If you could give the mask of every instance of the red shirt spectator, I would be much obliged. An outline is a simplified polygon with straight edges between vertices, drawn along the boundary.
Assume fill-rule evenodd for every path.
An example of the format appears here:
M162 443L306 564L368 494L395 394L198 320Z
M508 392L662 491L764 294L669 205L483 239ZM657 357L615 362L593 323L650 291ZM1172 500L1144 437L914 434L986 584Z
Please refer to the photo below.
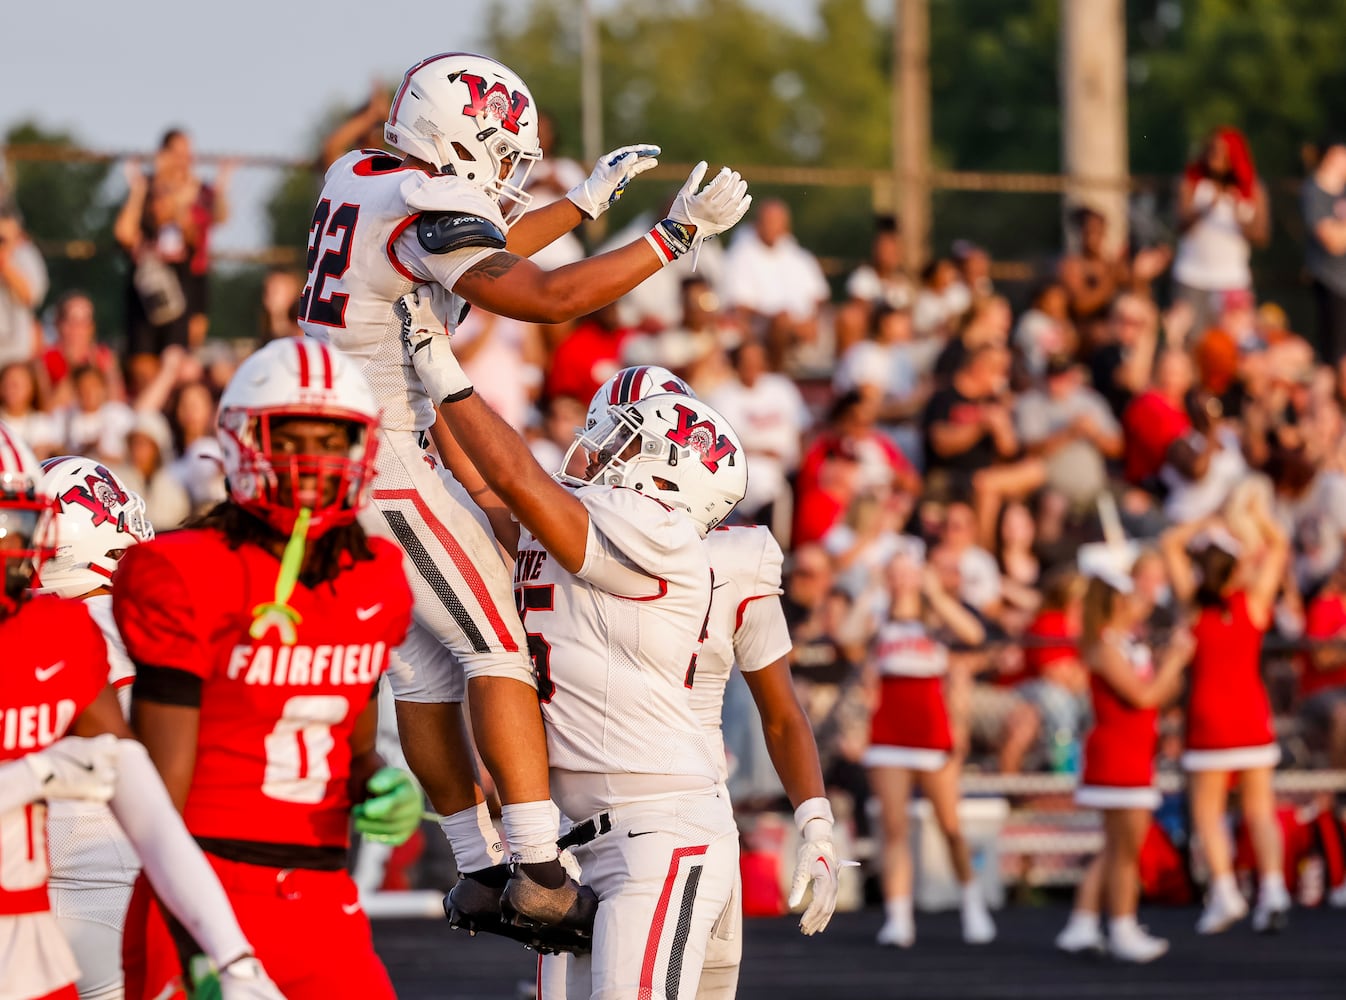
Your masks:
M66 381L71 372L82 366L90 365L102 372L108 384L110 397L119 400L124 396L117 357L107 344L97 343L94 308L91 300L83 292L71 291L62 296L55 306L54 321L57 343L42 354L41 359L55 396L52 405L58 407L71 402L74 387Z
M609 305L586 317L555 349L546 381L546 390L549 397L568 396L587 402L602 384L621 367L620 356L622 344L632 331L620 326L615 305Z
M1329 588L1327 592L1321 593L1310 604L1306 613L1305 635L1307 639L1319 641L1346 637L1346 595ZM1346 666L1340 649L1326 648L1315 654L1304 654L1301 658L1300 697L1306 698L1323 690L1346 685ZM1315 658L1320 661L1317 666L1314 662Z
M1139 486L1158 476L1170 446L1190 431L1191 423L1185 408L1185 397L1193 383L1192 363L1186 354L1179 350L1168 350L1160 357L1156 367L1154 385L1131 401L1123 413L1124 449L1124 475L1128 482Z

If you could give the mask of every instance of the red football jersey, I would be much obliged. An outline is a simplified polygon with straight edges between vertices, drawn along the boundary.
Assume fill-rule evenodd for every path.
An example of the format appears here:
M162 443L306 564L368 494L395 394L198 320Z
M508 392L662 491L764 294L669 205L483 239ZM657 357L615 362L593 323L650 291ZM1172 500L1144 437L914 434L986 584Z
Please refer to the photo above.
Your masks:
M333 582L311 589L298 582L288 604L299 614L294 645L286 645L275 627L258 640L249 636L255 608L273 601L280 564L278 558L252 543L231 551L218 530L178 531L128 549L117 570L113 612L131 658L139 665L182 670L203 679L195 772L183 814L186 826L197 837L341 848L348 843L350 736L387 664L390 651L403 640L410 624L412 597L403 572L401 550L380 539L369 540L375 559L351 564Z
M41 595L23 603L17 613L0 621L0 650L4 651L0 685L0 762L7 762L48 746L65 735L71 725L107 684L108 664L105 638L81 603ZM39 801L0 815L0 916L49 910L47 888L46 805Z

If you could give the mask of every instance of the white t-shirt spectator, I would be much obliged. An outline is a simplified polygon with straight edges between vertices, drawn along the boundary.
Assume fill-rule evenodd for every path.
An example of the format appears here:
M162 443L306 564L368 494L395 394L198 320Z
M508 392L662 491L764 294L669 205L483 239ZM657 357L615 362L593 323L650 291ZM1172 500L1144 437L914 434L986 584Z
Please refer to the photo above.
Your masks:
M984 549L974 545L964 549L959 560L960 585L959 598L978 611L983 612L992 607L1001 597L1001 576L999 567L993 555Z
M737 236L726 255L723 279L723 291L727 304L765 315L785 314L796 320L806 320L816 316L821 306L830 296L830 290L816 257L802 247L792 235L782 235L770 248L762 242L753 228L747 228Z
M48 414L34 410L20 416L0 414L0 418L41 458L60 449L63 443L61 429L57 420Z
M879 275L870 264L862 264L853 271L846 281L846 293L851 298L874 304L882 304L894 309L904 309L912 304L914 297L912 283L904 276L889 279Z
M920 348L912 343L882 344L872 341L862 341L849 347L838 363L833 379L833 388L839 395L864 386L873 386L881 389L885 400L902 400L912 395L917 390L921 373L920 364Z
M801 436L810 423L810 415L798 388L791 379L774 373L759 376L750 389L735 378L725 382L710 395L707 402L721 413L737 432L748 454L749 470L747 493L742 504L744 514L751 514L778 498L787 490L786 475L798 465Z
M1200 480L1189 480L1170 464L1165 464L1160 471L1160 478L1169 491L1164 504L1164 514L1171 522L1183 524L1198 520L1216 512L1222 507L1232 491L1248 474L1248 466L1244 458L1237 434L1232 429L1220 428L1219 433L1219 449L1212 454L1206 473ZM1201 435L1194 432L1187 437L1193 448L1202 449Z
M537 366L525 360L525 343L530 332L530 324L473 309L455 332L455 351L459 344L470 345L482 336L486 338L478 350L462 364L464 371L476 386L475 390L497 414L516 430L523 431L531 405L530 390L539 387L542 381L542 373Z
M704 279L719 293L726 254L721 238L702 242L696 261L696 269L692 270L693 254L685 254L644 280L617 302L623 326L663 329L682 322L682 283L693 275ZM660 220L651 214L642 214L599 246L595 252L601 254L639 240ZM630 361L626 364L646 363Z
M937 293L925 287L917 293L912 315L913 328L918 336L924 337L951 332L952 325L971 306L971 295L965 285L955 282L946 287L942 292Z
M1338 565L1346 548L1346 477L1338 472L1319 472L1302 495L1296 499L1277 495L1275 503L1276 514L1292 540L1294 573L1300 590L1308 590L1322 582Z
M134 412L126 404L110 400L92 412L69 407L62 411L60 418L62 430L63 447L71 454L97 457L106 461L121 461L126 454L126 436L135 422Z
M29 361L34 355L35 339L34 335L35 311L14 297L5 282L0 281L0 366L13 362ZM45 297L49 286L48 272L41 254L31 242L25 239L11 250L11 264L24 280L34 303L40 304Z

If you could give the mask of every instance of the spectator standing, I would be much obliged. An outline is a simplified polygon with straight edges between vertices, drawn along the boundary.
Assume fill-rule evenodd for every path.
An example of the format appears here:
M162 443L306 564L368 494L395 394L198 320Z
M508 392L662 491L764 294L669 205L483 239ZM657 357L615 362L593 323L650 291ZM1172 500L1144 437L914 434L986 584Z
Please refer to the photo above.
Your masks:
M273 268L263 278L258 329L258 344L263 346L273 340L288 337L303 336L303 331L298 322L299 304L304 282L303 276L287 269Z
M1317 349L1320 357L1327 365L1337 366L1346 355L1346 137L1333 137L1320 143L1318 163L1301 188L1301 209L1306 232L1306 266L1312 278L1317 305Z
M886 573L891 602L873 640L869 683L878 691L871 726L870 745L862 758L879 805L883 829L882 872L885 922L877 937L878 944L909 948L916 939L912 901L913 872L909 833L909 806L914 783L919 783L930 804L949 851L952 866L960 884L962 935L967 944L984 944L994 940L996 929L978 885L958 817L960 765L953 752L954 744L943 687L949 659L948 638L973 647L985 641L985 631L977 618L942 588L938 576L925 565L919 551L904 550L893 558Z
M57 407L66 405L73 399L74 391L72 373L81 366L92 365L102 372L107 384L110 398L124 402L125 394L116 355L108 345L98 342L93 302L83 291L72 291L64 294L56 302L53 321L57 342L41 356L52 391L52 406Z
M1093 386L1107 401L1119 419L1132 398L1148 386L1160 339L1159 312L1149 299L1131 292L1117 296L1106 313L1106 321L1093 325L1093 337L1087 343L1087 361ZM1170 343L1180 343L1185 330L1170 324L1168 338ZM1184 321L1190 317L1190 311L1180 306L1178 314Z
M1343 559L1309 604L1306 617L1305 638L1316 644L1300 658L1299 711L1316 743L1325 750L1327 766L1337 769L1346 768L1346 559Z
M390 93L384 84L377 79L372 82L365 104L351 112L325 137L321 145L318 173L324 173L329 166L352 149L384 149L384 126L387 119L391 101Z
M777 199L766 199L756 208L753 226L738 233L725 257L722 284L726 305L739 310L749 331L765 342L774 370L781 371L802 350L816 353L825 345L820 345L820 313L831 292L816 257L800 245L792 233L789 206Z
M1078 206L1070 214L1070 221L1076 237L1077 248L1063 256L1058 267L1058 275L1068 294L1071 317L1087 341L1090 331L1104 320L1114 299L1131 284L1130 268L1124 254L1111 251L1105 247L1107 233L1105 216L1090 206Z
M1198 157L1186 166L1180 189L1178 212L1179 238L1172 271L1174 300L1189 302L1194 312L1193 330L1199 334L1210 326L1225 292L1252 290L1251 248L1265 246L1270 236L1268 195L1256 171L1245 135L1228 125L1213 131L1207 138Z
M1087 384L1082 369L1069 356L1055 356L1047 362L1043 389L1030 391L1019 398L1014 407L1019 438L1028 453L1042 458L1045 464L1047 485L1066 496L1077 510L1090 506L1108 486L1108 463L1123 457L1124 443L1121 428L1104 398Z
M34 313L48 292L48 274L43 257L26 233L16 210L0 208L0 365L15 361L26 362L36 357L40 352L41 335Z
M716 388L706 400L736 429L747 454L751 471L746 494L738 509L739 518L770 523L774 512L770 509L790 493L787 478L799 464L801 436L810 424L810 414L794 381L770 369L767 348L759 341L749 339L729 354L735 377Z

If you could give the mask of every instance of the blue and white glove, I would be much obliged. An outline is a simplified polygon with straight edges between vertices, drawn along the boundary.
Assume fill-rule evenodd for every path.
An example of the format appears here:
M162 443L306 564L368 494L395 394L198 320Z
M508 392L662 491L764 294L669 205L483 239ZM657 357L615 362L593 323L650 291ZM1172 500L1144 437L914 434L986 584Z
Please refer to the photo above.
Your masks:
M398 299L394 305L394 312L401 325L401 336L406 346L410 362L434 405L461 400L472 394L474 386L462 369L452 350L450 333L432 306L434 290L429 284L415 288Z
M615 203L635 177L657 165L657 157L661 151L660 146L645 144L621 147L601 156L587 179L567 193L567 198L591 219L595 219Z
M675 198L667 218L656 224L645 238L660 255L666 264L688 252L698 250L701 242L730 229L747 213L752 201L747 184L737 172L724 167L704 189L698 190L707 170L707 162L701 161L693 170Z
M833 817L829 801L822 797L807 800L796 810L795 817L804 839L797 853L797 862L788 903L792 910L801 904L808 888L812 886L812 901L801 916L800 929L806 935L812 935L825 929L831 918L837 903L840 867L832 840Z

